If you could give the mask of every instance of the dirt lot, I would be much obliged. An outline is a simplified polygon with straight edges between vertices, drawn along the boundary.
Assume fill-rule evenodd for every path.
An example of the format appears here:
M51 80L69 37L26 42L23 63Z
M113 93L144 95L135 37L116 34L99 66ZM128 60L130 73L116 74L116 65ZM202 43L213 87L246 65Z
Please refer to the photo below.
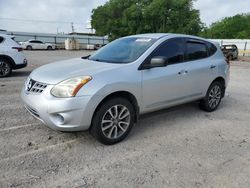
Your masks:
M26 52L29 61L29 66L23 70L15 71L12 77L0 79L0 187L105 187L109 188L114 187L188 187L192 188L199 187L249 187L250 183L250 63L246 61L242 62L234 62L231 67L231 79L227 93L219 109L213 113L206 113L199 110L196 103L188 104L150 114L141 117L139 123L135 126L127 139L121 143L113 146L105 146L100 144L91 137L88 132L72 133L62 133L51 130L30 116L23 107L19 95L22 86L26 78L34 68L53 61L86 55L90 52L40 51Z

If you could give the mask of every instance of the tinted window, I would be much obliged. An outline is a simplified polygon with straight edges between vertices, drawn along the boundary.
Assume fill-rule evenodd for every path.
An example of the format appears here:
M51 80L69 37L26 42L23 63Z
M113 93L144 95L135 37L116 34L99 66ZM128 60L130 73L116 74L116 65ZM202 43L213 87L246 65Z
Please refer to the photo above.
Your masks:
M4 39L3 37L0 37L0 43L2 43Z
M30 41L30 43L35 43L40 44L38 43L43 43L43 42L35 40L31 40L33 41Z
M202 43L190 41L187 41L187 56L188 60L196 60L200 59L205 58L208 56L207 49L206 45Z
M184 58L184 44L183 39L179 38L175 38L177 39L171 39L166 41L162 44L151 54L151 58L154 57L159 56L163 56L167 58L168 59L168 63L171 64L176 63L183 62Z
M212 56L214 53L215 55L215 53L217 50L216 46L213 44L209 42L207 42L207 44L209 56Z

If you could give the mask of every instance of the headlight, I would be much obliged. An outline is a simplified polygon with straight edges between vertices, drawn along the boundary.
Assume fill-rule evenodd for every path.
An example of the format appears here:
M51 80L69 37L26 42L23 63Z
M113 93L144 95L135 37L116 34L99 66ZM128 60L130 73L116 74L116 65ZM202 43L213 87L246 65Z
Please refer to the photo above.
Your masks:
M51 93L53 96L62 98L73 97L76 95L81 88L83 86L91 80L93 78L90 76L80 76L82 77L77 77L73 78L63 81L56 85L52 88Z

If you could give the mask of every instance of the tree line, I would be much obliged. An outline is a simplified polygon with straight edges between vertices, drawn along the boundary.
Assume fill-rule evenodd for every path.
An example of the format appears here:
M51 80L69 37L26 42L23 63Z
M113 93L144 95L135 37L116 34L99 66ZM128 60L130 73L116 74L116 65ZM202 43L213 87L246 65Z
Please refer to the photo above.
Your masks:
M205 27L200 34L202 36L207 38L211 38L230 39L249 39L250 37L250 14L239 14L231 17L227 17L221 20L214 23L208 28Z
M185 34L198 35L209 38L250 38L250 14L245 14L237 15L229 18L225 18L219 21L214 23L209 27L207 27L201 22L199 10L193 9L193 0L116 0L110 0L103 5L98 7L92 11L91 22L92 27L96 30L96 35L108 35L111 40L124 36L142 33L181 33Z

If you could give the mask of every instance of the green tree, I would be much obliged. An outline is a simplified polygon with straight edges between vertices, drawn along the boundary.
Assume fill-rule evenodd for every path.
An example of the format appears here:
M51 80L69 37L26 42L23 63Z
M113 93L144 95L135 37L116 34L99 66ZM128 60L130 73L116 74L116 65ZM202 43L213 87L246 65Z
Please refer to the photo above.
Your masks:
M110 39L112 40L123 36L141 33L168 32L174 32L179 33L192 34L196 35L201 31L202 23L201 23L198 10L193 9L193 0L125 0L110 0L102 6L100 6L92 11L92 17L91 21L92 27L96 30L96 34L101 35L109 35Z
M227 17L223 19L220 21L214 23L208 28L206 28L201 32L201 36L209 38L228 38L243 39L250 38L250 14L239 14L232 17Z

